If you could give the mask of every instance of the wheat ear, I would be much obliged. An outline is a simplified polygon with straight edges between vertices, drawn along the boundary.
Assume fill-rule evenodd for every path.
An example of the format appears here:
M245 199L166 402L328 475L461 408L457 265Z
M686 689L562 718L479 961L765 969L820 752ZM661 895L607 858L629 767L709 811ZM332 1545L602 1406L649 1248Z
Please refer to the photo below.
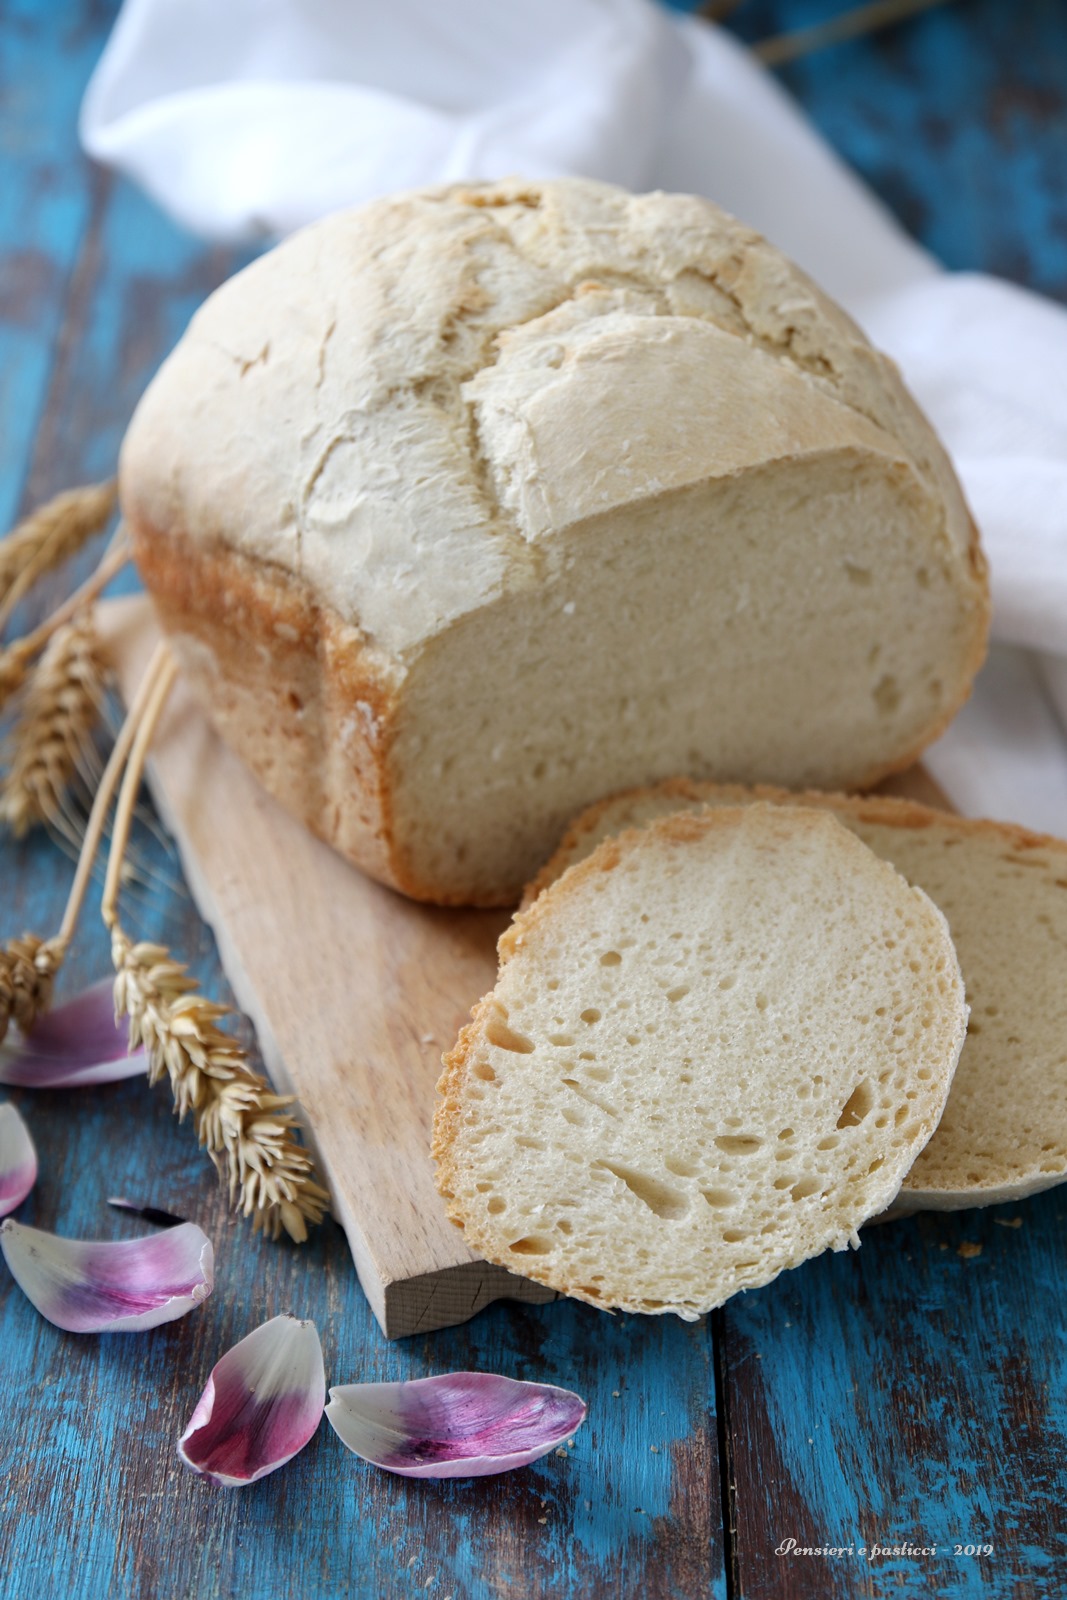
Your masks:
M101 911L112 938L116 1015L128 1017L131 1049L143 1044L148 1054L150 1083L168 1079L179 1118L191 1114L198 1138L228 1186L231 1201L258 1228L276 1239L283 1229L297 1243L306 1240L308 1227L321 1222L329 1203L328 1192L316 1181L311 1154L295 1139L296 1121L288 1112L293 1097L275 1095L265 1079L250 1069L244 1049L217 1024L229 1011L197 993L195 983L162 945L132 942L120 925L117 910L121 871L135 801L150 742L177 670L170 659L158 668L140 718L117 804Z
M129 561L130 553L125 537L120 531L90 577L38 627L31 633L15 641L0 653L0 709L24 683L28 675L30 662L40 653L54 635L93 600Z
M0 632L4 627L18 603L39 578L77 552L88 540L105 527L116 506L116 483L113 479L104 483L84 486L61 493L34 512L15 528L0 544Z
M94 799L79 858L60 929L47 941L29 933L0 947L0 1043L4 1038L12 1020L25 1032L50 1005L54 979L72 939L110 807L160 667L167 655L166 646L159 644L110 754Z
M44 821L60 822L65 792L91 752L91 739L101 703L105 662L91 612L84 611L55 633L30 675L22 711L11 735L13 760L0 788L0 822L6 823L19 838L33 826Z
M12 939L0 949L0 1042L4 1038L12 1019L22 1031L28 1030L39 1015L47 1009L51 1001L55 975L62 960L63 950L55 940L44 941L31 934L25 934L20 938Z

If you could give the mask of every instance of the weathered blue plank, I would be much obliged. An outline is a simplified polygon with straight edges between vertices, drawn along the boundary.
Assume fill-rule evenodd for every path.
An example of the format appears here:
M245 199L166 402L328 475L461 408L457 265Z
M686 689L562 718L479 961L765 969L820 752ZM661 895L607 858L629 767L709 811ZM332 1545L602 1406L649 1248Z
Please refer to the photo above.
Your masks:
M1053 1575L1067 1564L1067 1345L1063 1291L1067 1261L1064 1194L1055 1192L1014 1206L920 1218L866 1231L858 1254L826 1257L725 1308L724 1352L730 1373L730 1420L737 1490L739 1563L744 1595L915 1594L942 1597L1053 1595ZM833 1558L775 1553L790 1538L801 1547L853 1547L856 1553ZM877 1543L883 1548L909 1544L937 1553L873 1559L857 1553ZM984 1557L954 1553L967 1545L993 1545Z
M58 0L46 6L23 2L5 5L0 23L0 401L0 528L8 527L16 515L35 432L42 413L56 340L62 326L67 288L91 210L102 202L105 182L90 180L88 166L76 151L75 128L81 92L106 32L107 16L88 24L83 0Z
M779 74L832 144L862 173L916 236L950 268L994 272L1067 299L1067 8L1058 0L1029 0L1022 6L997 0L953 0L905 23L811 55L784 68ZM748 0L731 19L738 33L750 41L820 23L848 8L842 0Z

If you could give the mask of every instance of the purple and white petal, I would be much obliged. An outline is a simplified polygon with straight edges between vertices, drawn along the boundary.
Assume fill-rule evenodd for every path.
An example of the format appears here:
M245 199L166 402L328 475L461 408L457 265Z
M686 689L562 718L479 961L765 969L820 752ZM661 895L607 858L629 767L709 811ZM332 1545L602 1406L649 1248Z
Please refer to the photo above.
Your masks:
M35 1147L24 1121L13 1104L5 1103L0 1106L0 1216L5 1216L16 1208L27 1196L36 1182L38 1165Z
M345 1445L363 1459L400 1475L431 1478L479 1476L503 1472L535 1461L570 1437L584 1420L588 1408L578 1395L563 1388L477 1372L459 1372L404 1382L347 1385L331 1388L326 1417Z
M212 1369L206 1388L177 1447L183 1463L223 1488L248 1485L283 1466L311 1440L320 1425L326 1398L325 1375L320 1341L314 1323L283 1315L266 1322L230 1349Z
M144 1049L128 1054L126 1024L116 1025L112 981L106 979L40 1018L30 1033L22 1038L20 1048L0 1047L0 1083L42 1089L78 1087L117 1081L144 1073L147 1067Z
M137 1331L177 1319L200 1304L213 1291L213 1246L200 1228L191 1222L137 1240L112 1242L70 1240L7 1220L0 1227L0 1248L16 1281L40 1313L55 1325L71 1332Z

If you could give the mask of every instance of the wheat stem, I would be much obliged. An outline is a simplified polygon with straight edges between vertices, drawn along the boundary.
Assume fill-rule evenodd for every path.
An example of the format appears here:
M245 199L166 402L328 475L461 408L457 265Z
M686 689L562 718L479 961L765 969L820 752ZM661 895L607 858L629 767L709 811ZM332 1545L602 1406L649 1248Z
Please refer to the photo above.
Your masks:
M65 951L73 934L92 872L93 863L106 826L110 805L129 756L139 726L162 671L171 659L167 645L161 640L155 649L117 737L95 795L63 919L54 941Z
M130 753L116 807L101 906L101 916L110 932L117 921L117 903L121 880L122 864L126 853L133 814L150 743L177 674L177 665L166 646L158 646L147 673L148 691L137 718Z
M766 66L776 67L829 47L902 22L924 11L945 3L947 0L869 0L821 23L775 35L757 43L752 48L754 53Z
M6 625L19 601L41 576L71 556L106 525L112 514L116 501L116 483L113 479L104 483L84 486L61 493L34 512L15 528L0 545L0 633Z

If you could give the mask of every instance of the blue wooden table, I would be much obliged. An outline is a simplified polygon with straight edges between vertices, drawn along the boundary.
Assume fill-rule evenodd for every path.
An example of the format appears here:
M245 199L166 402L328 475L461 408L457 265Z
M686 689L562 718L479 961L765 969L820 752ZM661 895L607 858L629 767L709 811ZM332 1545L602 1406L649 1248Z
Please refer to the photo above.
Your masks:
M68 1235L127 1237L142 1229L104 1204L120 1192L196 1218L216 1242L219 1287L199 1313L143 1336L69 1337L43 1321L15 1288L1 1282L0 1589L5 1597L302 1597L678 1596L695 1597L978 1596L1048 1600L1067 1591L1066 1191L990 1211L922 1217L867 1233L860 1253L823 1257L696 1324L606 1315L567 1301L535 1309L499 1302L465 1328L389 1345L371 1319L339 1230L329 1222L305 1249L267 1243L230 1219L210 1170L159 1094L137 1081L76 1095L12 1093L38 1141L42 1177L21 1218ZM74 138L78 100L114 15L112 0L3 0L0 24L0 526L64 486L108 476L137 395L200 301L237 261L181 234L131 188L87 167ZM1067 10L1053 0L962 0L874 38L830 50L782 72L818 124L918 235L950 265L999 271L1067 300ZM173 1448L215 1359L257 1322L287 1309L319 1324L330 1382L410 1377L467 1366L564 1383L587 1397L590 1417L571 1450L507 1477L466 1482L409 1482L362 1466L326 1428L292 1466L245 1492L216 1492L180 1467ZM213 942L182 886L175 854L146 822L137 841L146 871L128 900L137 930L182 952L209 993L228 997ZM72 866L46 838L0 845L2 936L57 924ZM838 0L749 0L730 21L749 40L805 24L836 10ZM90 915L61 980L67 994L108 971L107 943ZM790 1538L802 1546L936 1546L936 1555L805 1557L775 1553ZM954 1552L992 1543L989 1558Z

